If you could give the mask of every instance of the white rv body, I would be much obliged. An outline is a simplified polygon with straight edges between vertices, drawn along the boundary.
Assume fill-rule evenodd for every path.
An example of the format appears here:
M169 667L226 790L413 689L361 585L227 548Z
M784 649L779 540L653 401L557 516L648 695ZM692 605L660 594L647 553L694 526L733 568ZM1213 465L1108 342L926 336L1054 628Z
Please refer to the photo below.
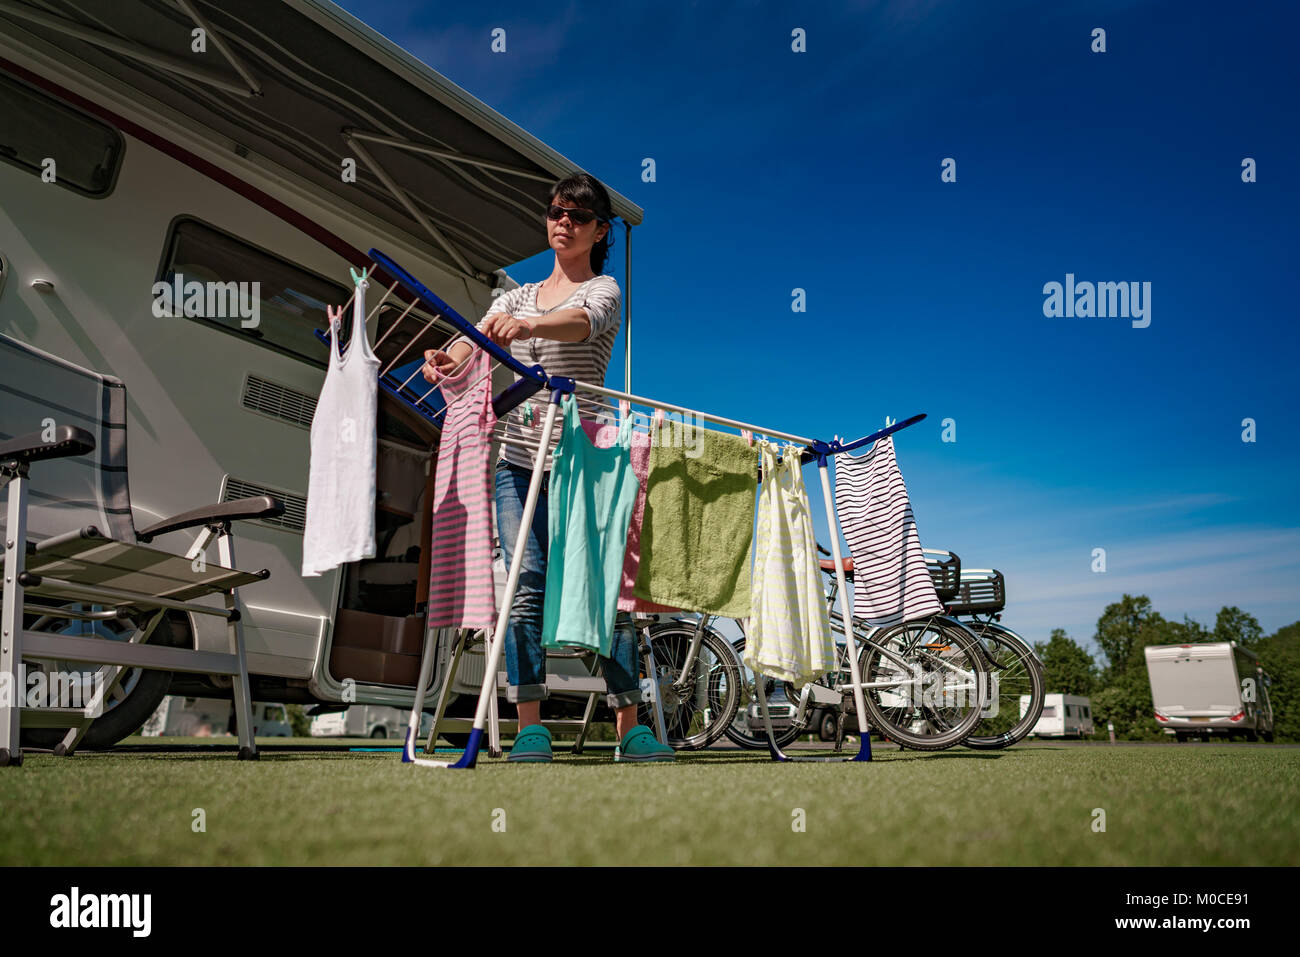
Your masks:
M312 719L310 732L312 737L353 737L395 739L404 736L409 712L394 707L378 705L354 705L343 710L314 715ZM422 713L420 735L427 736L432 720L432 715L426 711Z
M1043 709L1039 719L1030 733L1037 737L1083 737L1091 735L1094 730L1090 697L1059 694L1045 694ZM1031 702L1030 696L1024 694L1020 699L1020 713L1023 718Z
M326 347L306 358L205 318L158 317L154 289L184 235L213 237L247 261L336 287L339 306L350 292L349 268L373 246L389 254L472 324L488 310L495 286L513 286L503 267L546 249L544 209L547 184L581 169L326 0L229 0L216 28L250 32L238 45L261 84L279 83L280 97L240 96L159 70L158 64L112 55L41 21L0 9L0 81L31 92L32 117L77 112L121 140L107 192L89 197L0 154L0 334L29 351L0 364L0 382L21 384L22 397L0 401L0 438L39 431L44 410L61 406L43 370L62 362L120 379L126 386L130 508L137 529L200 506L250 495L272 494L288 506L283 520L235 523L237 567L270 571L268 582L243 589L243 631L253 698L277 702L381 704L410 709L425 632L422 603L394 600L429 579L414 555L429 546L420 523L428 510L439 431L381 392L377 508L404 521L377 557L312 579L300 576L312 413L324 379ZM281 131L311 112L284 110L286 96L320 96L327 107L362 101L333 93L330 83L401 93L401 103L368 102L356 108L395 140L473 134L483 154L458 166L366 140L420 210L417 217L362 163L362 190L343 191L336 180L351 143L347 127L332 127L328 143L301 143ZM78 26L148 43L144 31L190 36L142 0L120 0L95 10L95 24ZM171 626L182 644L203 650L228 651L224 623L213 616L179 615ZM282 56L276 48L302 41L307 32L328 44L331 57L355 57L352 70ZM191 697L228 694L229 679L176 674L169 691ZM434 706L453 631L438 628L439 652L425 704ZM477 693L483 657L464 660L452 692ZM210 106L263 147L255 148L198 118ZM154 546L183 554L196 538L192 529L157 537ZM641 210L611 190L616 212L630 226L641 221ZM462 206L444 222L427 212L455 192ZM45 527L31 521L33 542L87 523ZM496 265L457 266L472 245L481 261L499 253ZM406 303L392 300L367 332L399 313ZM427 191L428 177L445 174L447 195ZM32 469L32 501L41 497L42 462ZM586 672L578 661L558 660L549 670ZM493 389L511 384L513 373L498 367ZM368 305L378 306L386 288L374 283ZM238 88L240 75L216 58L216 63ZM281 300L262 309L290 311L298 304ZM302 353L319 345L307 336Z
M143 736L196 737L230 736L228 729L233 705L229 700L168 695L140 731ZM291 737L293 733L285 705L277 703L257 702L253 704L254 734L260 737Z
M1235 642L1210 642L1179 645L1149 646L1144 649L1151 688L1156 722L1165 732L1181 740L1188 736L1257 737L1271 738L1273 730L1272 710L1268 695L1268 681L1255 655Z

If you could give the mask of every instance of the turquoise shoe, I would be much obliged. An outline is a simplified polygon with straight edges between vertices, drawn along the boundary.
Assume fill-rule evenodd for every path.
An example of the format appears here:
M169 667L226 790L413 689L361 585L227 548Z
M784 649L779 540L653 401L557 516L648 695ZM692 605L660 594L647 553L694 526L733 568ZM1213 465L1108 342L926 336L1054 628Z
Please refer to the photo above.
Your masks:
M625 734L620 744L619 760L632 762L675 761L675 753L672 748L662 744L656 739L651 729L643 725L638 725Z
M513 762L530 762L541 763L553 761L552 744L552 736L548 729L538 723L519 730L507 759Z

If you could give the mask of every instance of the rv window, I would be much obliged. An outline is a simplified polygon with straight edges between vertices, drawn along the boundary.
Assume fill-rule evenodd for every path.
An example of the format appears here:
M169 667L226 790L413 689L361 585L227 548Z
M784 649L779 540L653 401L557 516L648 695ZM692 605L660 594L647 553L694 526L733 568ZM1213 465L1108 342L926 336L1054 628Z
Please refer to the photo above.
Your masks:
M267 348L325 368L328 356L328 347L315 336L315 329L327 330L328 321L325 309L327 304L342 306L348 299L351 291L193 219L180 219L173 226L158 281L169 284L174 314L215 326ZM345 318L344 346L349 339L351 312ZM207 296L208 289L221 293Z
M102 198L112 191L124 150L124 141L118 131L54 98L33 89L0 72L0 159L61 186L90 197Z
M1086 706L1082 706L1082 715L1086 718L1090 718L1090 707L1085 705Z
M1064 713L1065 717L1072 717L1071 705L1065 703L1064 708Z
M1052 718L1056 717L1056 710L1055 706L1044 706L1041 713L1041 717L1046 718Z

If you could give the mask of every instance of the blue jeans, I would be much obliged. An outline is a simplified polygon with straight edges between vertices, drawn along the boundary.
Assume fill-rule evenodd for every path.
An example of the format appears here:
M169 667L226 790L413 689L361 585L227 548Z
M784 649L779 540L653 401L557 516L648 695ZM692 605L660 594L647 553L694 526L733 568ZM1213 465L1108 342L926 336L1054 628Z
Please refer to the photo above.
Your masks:
M527 539L517 588L507 626L504 646L509 684L506 700L514 703L541 700L550 696L545 682L546 661L542 638L548 540L548 492L550 475L548 471L543 476L538 500ZM600 658L608 690L607 703L614 708L640 703L641 698L636 636L629 613L620 611L616 615L609 658ZM508 572L519 531L532 471L500 459L495 471L495 494L498 530L504 561Z

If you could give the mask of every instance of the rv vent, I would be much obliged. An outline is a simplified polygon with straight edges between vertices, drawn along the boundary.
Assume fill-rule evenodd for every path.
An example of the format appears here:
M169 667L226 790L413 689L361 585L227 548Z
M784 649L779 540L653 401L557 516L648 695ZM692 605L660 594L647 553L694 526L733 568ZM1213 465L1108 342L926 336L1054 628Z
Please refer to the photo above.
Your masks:
M316 404L316 397L251 374L246 377L244 392L241 401L244 408L310 430Z
M285 512L279 517L255 520L262 524L300 533L304 533L306 504L305 497L291 492L227 476L221 502L227 502L249 497L268 495L272 496L284 503Z

